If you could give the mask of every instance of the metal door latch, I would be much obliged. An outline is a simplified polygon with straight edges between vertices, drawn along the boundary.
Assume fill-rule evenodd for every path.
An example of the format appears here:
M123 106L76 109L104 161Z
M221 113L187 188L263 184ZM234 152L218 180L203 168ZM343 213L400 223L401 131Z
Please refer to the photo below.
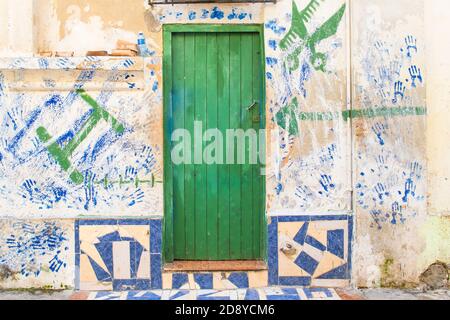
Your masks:
M250 110L252 109L260 102L256 101L252 101L254 102L247 108L248 111L252 111Z

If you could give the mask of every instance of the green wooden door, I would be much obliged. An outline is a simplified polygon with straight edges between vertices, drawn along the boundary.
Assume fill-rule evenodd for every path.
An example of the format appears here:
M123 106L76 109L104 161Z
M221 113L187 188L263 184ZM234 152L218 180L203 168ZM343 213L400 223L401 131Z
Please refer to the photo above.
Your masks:
M260 36L259 32L246 31L228 26L228 29L215 29L220 32L170 32L170 44L163 49L171 51L165 62L165 72L171 73L165 83L170 89L166 88L166 98L170 100L169 112L166 112L166 135L170 135L177 129L187 129L192 137L191 143L184 142L186 148L190 148L193 162L195 161L196 136L194 122L202 123L202 134L209 129L218 129L223 136L223 163L206 164L201 152L199 161L192 163L174 164L169 153L165 170L171 175L166 187L166 251L169 260L250 260L263 258L265 238L264 229L264 218L265 198L264 177L261 173L261 165L250 162L250 142L245 143L245 163L238 164L238 139L235 140L233 161L227 161L227 129L254 129L257 134L264 125L263 112L263 56ZM203 140L199 143L204 151L208 143ZM260 140L257 146L263 148Z

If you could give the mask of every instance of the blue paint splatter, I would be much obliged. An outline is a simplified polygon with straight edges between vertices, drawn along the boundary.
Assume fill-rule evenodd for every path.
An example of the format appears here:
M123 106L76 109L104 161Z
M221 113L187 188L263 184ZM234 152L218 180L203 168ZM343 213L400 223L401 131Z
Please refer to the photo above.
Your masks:
M305 87L305 83L310 79L311 73L311 69L309 64L308 63L304 63L302 66L300 74L300 88L299 88L305 99L307 96L307 92Z
M224 12L219 9L218 7L214 7L212 10L210 18L212 19L216 19L220 20L224 18Z
M209 15L209 11L205 9L202 9L202 12L201 19L207 19Z
M156 80L153 85L152 88L153 92L156 92L158 89L159 84L157 80Z
M278 63L278 59L276 58L270 57L266 57L266 64L269 66L273 66L277 64Z
M265 24L265 28L272 30L274 33L279 35L283 34L286 30L286 28L281 26L278 26L277 24L277 20L275 19L271 20L270 20L266 23Z
M246 18L248 14L243 12L244 13L240 13L238 17L240 19L238 20L242 20Z
M232 9L231 13L226 17L230 20L237 19L238 17L237 13L236 13L235 9Z
M190 20L194 20L196 17L196 12L194 11L190 11L188 14L188 19Z
M60 107L62 104L62 97L58 94L54 94L56 95L53 95L44 103L45 107L54 107L52 108Z
M4 76L2 72L0 70L0 98L2 98L4 95L5 86L4 83ZM1 103L1 100L0 101Z
M268 43L269 47L274 50L278 49L277 48L277 44L276 40L269 40Z
M245 19L248 15L250 18L250 15L248 13L244 12L242 12L238 14L235 9L232 9L232 12L226 17L230 20L238 19L241 20Z
M283 189L283 185L280 183L279 182L275 188L276 194L279 195L281 194L279 193L281 193Z

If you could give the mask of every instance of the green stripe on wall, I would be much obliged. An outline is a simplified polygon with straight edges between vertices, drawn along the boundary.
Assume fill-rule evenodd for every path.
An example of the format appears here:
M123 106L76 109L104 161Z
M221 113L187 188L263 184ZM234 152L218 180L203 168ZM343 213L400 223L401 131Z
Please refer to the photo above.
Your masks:
M381 108L375 108L355 110L348 110L340 112L299 112L299 120L304 121L329 121L337 119L341 117L346 121L350 120L348 119L361 118L392 117L405 116L422 116L427 114L427 109L423 107L398 107L392 108L385 107Z

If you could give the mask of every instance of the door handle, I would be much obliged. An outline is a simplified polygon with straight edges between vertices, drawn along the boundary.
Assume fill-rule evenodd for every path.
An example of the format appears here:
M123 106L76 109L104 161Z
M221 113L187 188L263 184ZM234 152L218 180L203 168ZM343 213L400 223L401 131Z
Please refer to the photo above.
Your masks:
M252 109L260 102L256 101L252 101L254 102L247 108L247 111L251 111L251 109Z

